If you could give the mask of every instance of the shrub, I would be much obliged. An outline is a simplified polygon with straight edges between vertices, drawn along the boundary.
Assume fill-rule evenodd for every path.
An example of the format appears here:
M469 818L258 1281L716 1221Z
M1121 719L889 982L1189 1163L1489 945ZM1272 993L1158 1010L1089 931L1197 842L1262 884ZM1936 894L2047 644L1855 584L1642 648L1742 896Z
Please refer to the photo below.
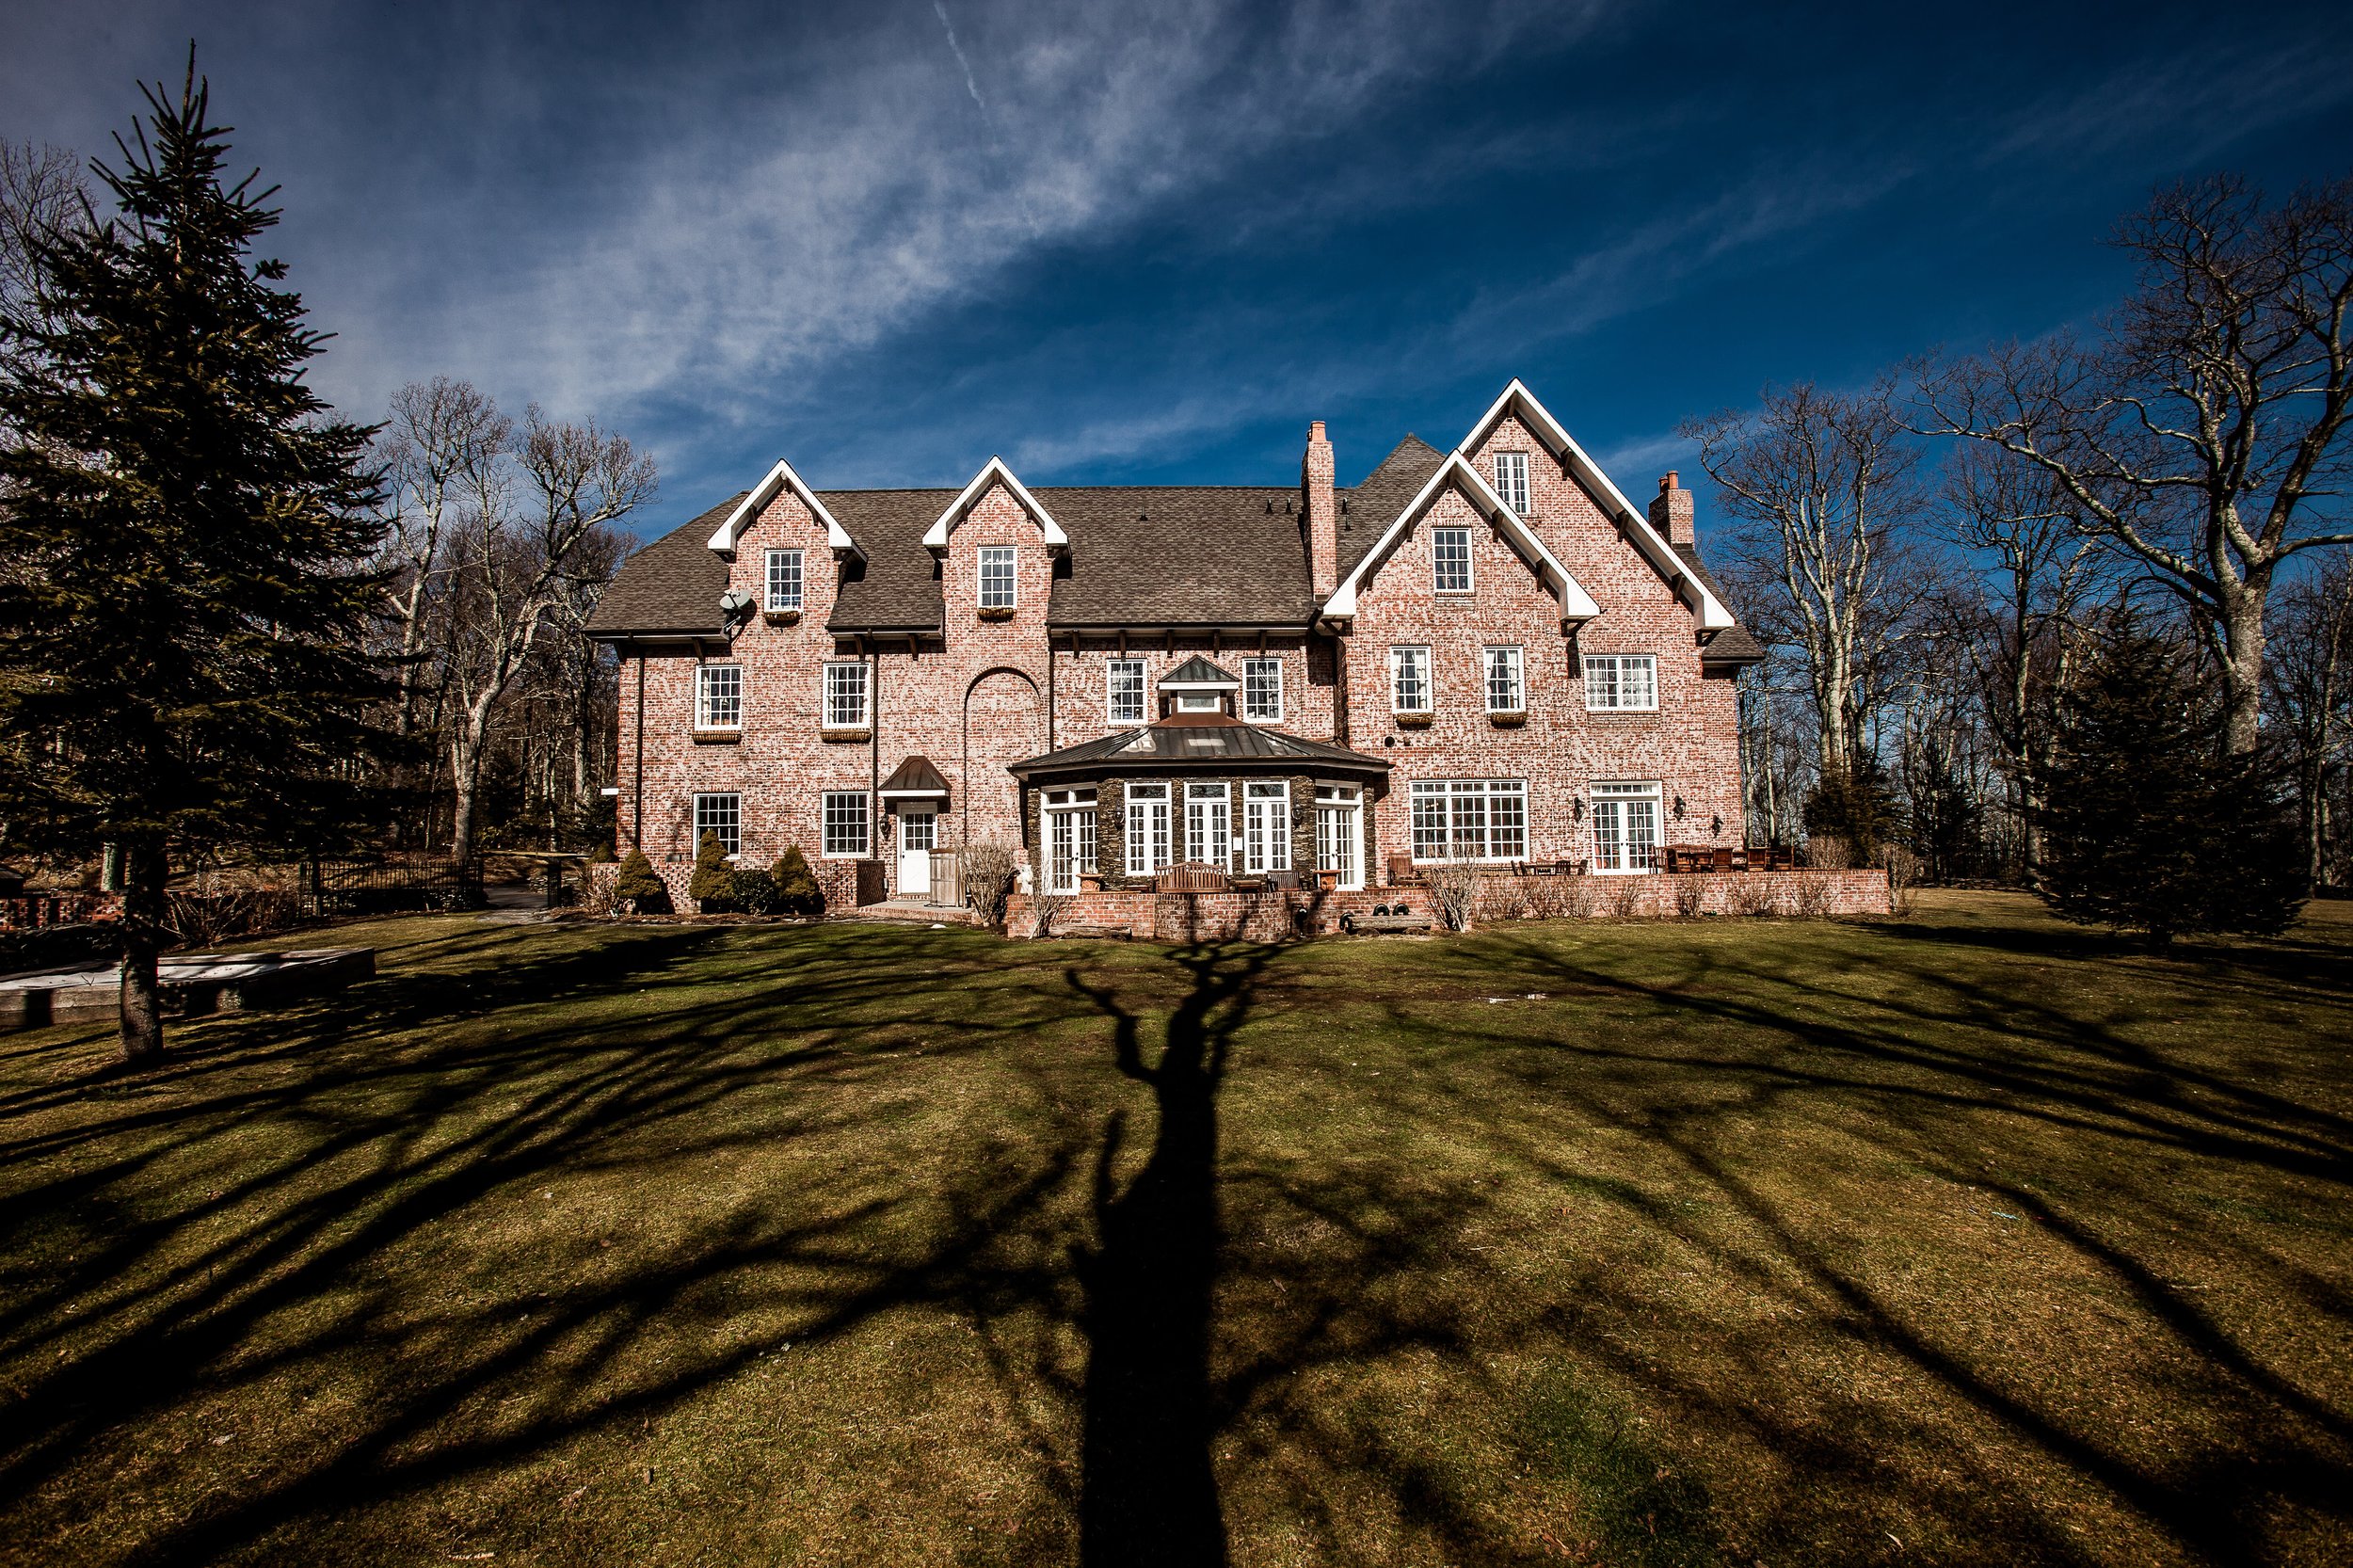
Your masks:
M756 869L738 869L732 872L730 897L735 908L757 917L776 914L782 906L782 899L776 883L771 872Z
M696 901L699 912L705 914L733 912L733 872L726 861L724 850L714 833L705 832L698 844L695 870L689 887L689 895Z
M1014 849L1000 844L981 844L966 848L961 856L966 903L979 912L985 924L1001 927L1004 921L1007 903L1016 884L1021 863Z
M1772 911L1772 896L1762 883L1743 877L1735 881L1727 897L1727 913L1737 917L1756 918L1769 915Z
M1849 864L1875 864L1881 846L1902 829L1901 818L1884 769L1876 757L1866 752L1859 755L1846 772L1826 773L1809 793L1802 809L1802 821L1809 838L1831 837L1845 840L1853 857Z
M1446 928L1457 932L1466 931L1470 926L1479 889L1479 873L1473 866L1458 862L1448 862L1428 867L1424 875L1433 906Z
M1673 877L1673 895L1678 918L1691 920L1698 918L1705 903L1705 884L1700 875L1687 873Z
M798 845L790 845L776 862L770 873L776 888L779 911L805 919L813 918L821 912L823 904L822 891L805 855Z
M1803 847L1802 857L1807 868L1818 870L1847 870L1854 866L1855 860L1852 842L1843 836L1830 833L1809 835Z
M622 863L614 884L613 894L616 907L626 914L653 914L669 912L670 903L666 885L655 872L642 850L633 848Z

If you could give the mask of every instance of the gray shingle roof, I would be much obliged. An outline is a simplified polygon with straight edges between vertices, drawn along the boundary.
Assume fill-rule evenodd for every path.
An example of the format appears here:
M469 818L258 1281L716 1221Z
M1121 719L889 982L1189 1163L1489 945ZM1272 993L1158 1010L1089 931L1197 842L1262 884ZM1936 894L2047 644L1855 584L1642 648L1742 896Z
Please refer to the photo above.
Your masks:
M727 588L728 566L706 546L712 533L748 494L739 493L637 551L624 564L587 624L590 633L719 632L720 626L719 598Z
M1055 773L1229 767L1238 764L1310 764L1359 773L1388 771L1390 764L1381 758L1279 731L1237 722L1199 724L1163 722L1149 727L1117 732L1010 765L1009 771L1021 777Z
M1768 656L1766 650L1745 626L1737 624L1715 633L1702 645L1702 663L1733 664L1760 663ZM1729 602L1721 586L1705 567L1694 546L1674 545L1673 549L1689 568L1721 602Z
M1241 684L1239 679L1204 656L1196 654L1162 677L1156 684L1160 687L1198 686L1213 684L1238 689Z
M1357 487L1340 493L1345 504L1339 517L1337 535L1338 571L1342 578L1356 568L1388 526L1422 488L1444 461L1446 456L1409 433Z

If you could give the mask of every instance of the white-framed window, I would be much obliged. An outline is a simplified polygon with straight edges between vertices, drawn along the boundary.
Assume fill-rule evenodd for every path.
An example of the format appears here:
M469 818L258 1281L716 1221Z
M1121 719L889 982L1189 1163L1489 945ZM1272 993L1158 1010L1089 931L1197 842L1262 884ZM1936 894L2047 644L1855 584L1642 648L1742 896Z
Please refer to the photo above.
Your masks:
M1588 711L1652 711L1657 708L1657 656L1645 655L1592 655L1582 659Z
M1290 871L1290 811L1289 784L1283 781L1249 782L1244 788L1244 869L1252 873L1281 872Z
M1597 782L1592 787L1595 872L1618 874L1648 872L1657 870L1661 816L1661 786L1655 782Z
M804 553L799 549L771 549L765 552L765 609L769 611L800 611L804 604Z
M1527 516L1530 509L1529 484L1528 454L1524 452L1499 452L1495 455L1496 488L1498 494L1518 515Z
M1317 871L1335 872L1337 888L1353 890L1363 887L1360 836L1361 791L1353 786L1320 785L1316 789Z
M708 730L732 730L742 728L744 685L742 666L730 664L705 664L696 668L695 728Z
M824 728L837 729L865 728L870 726L870 699L869 666L863 663L827 663L824 667Z
M1077 893L1081 875L1094 874L1096 863L1096 791L1091 788L1046 792L1042 803L1046 845L1046 892L1057 894Z
M1411 824L1415 861L1481 860L1508 861L1527 858L1527 791L1525 781L1513 779L1418 780L1411 785Z
M871 816L867 794L855 792L828 792L823 794L823 854L828 857L858 857L870 853Z
M1217 712L1222 711L1222 695L1214 691L1202 692L1180 692L1176 695L1175 709L1181 712Z
M1128 875L1151 876L1169 864L1172 858L1171 831L1171 786L1166 783L1129 783L1126 788L1126 868Z
M1106 686L1106 723L1112 726L1133 726L1147 722L1144 662L1137 659L1112 659L1107 663Z
M1283 661L1276 656L1244 659L1242 676L1243 708L1242 717L1252 722L1279 723L1283 720Z
M1428 712L1433 710L1433 698L1430 675L1430 649L1425 646L1397 646L1390 649L1393 712L1403 713Z
M1526 712L1523 649L1517 646L1486 647L1484 653L1486 708L1490 713L1517 713Z
M732 856L741 851L741 796L736 793L697 793L693 796L695 843L697 850L705 834L715 836L724 854Z
M1434 591L1441 593L1466 593L1473 590L1469 529L1463 527L1434 527L1432 532L1432 552Z
M1232 850L1229 787L1222 783L1191 783L1186 786L1186 859L1223 868L1230 863Z
M981 609L1012 608L1016 603L1016 550L1010 546L983 546L978 549L978 604Z

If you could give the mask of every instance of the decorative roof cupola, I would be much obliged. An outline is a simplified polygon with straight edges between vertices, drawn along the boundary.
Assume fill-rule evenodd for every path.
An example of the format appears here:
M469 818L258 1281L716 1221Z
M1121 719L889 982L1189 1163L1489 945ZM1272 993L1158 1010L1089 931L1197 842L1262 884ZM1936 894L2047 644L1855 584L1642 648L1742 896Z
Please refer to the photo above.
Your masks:
M1241 687L1239 679L1203 656L1195 655L1157 681L1162 721L1193 724L1241 723L1233 712L1236 695Z

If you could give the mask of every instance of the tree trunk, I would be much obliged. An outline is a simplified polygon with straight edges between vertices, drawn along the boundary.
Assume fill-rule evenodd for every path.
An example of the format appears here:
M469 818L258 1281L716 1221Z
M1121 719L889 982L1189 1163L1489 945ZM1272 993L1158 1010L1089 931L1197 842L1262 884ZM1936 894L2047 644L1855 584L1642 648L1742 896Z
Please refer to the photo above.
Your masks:
M470 864L474 854L480 763L488 728L489 704L487 699L467 705L458 714L451 744L451 759L454 808L452 856L460 867Z
M2221 672L2226 721L2226 746L2235 756L2250 755L2259 745L2265 639L2264 584L2252 580L2225 594L2217 619L2222 632Z
M119 1008L120 1061L129 1065L158 1062L164 1054L158 978L158 957L164 937L165 891L168 862L161 841L142 837L123 842L124 892L120 935L122 948Z

